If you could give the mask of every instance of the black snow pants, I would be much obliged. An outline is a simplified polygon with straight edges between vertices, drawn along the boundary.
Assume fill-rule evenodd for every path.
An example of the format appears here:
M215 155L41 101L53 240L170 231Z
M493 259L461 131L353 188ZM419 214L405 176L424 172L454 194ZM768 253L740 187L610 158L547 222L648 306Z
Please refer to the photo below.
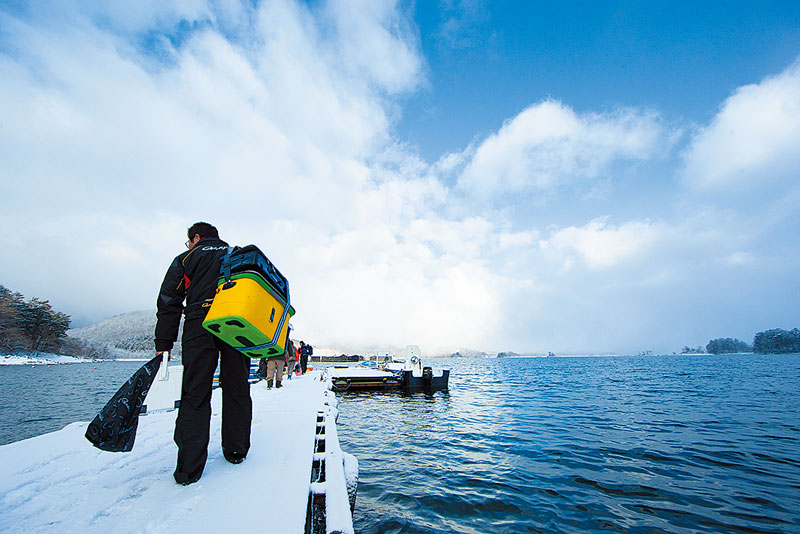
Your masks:
M220 382L222 390L222 447L224 452L246 455L249 450L252 413L249 379L250 361L247 357L202 328L202 318L185 320L182 342L182 361L184 368L181 401L175 427L174 440L178 447L177 466L174 475L176 482L183 483L200 479L207 459L210 427L212 382L218 359L220 363Z

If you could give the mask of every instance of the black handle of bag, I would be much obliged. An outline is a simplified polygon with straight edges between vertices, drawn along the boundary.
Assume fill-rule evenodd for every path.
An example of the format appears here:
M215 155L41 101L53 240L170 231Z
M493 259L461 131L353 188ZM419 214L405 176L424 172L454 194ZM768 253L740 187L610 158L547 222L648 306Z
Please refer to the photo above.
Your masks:
M228 289L234 286L236 282L231 282L231 255L235 247L229 246L222 260L222 267L223 275L226 281L224 285L223 284L223 289Z

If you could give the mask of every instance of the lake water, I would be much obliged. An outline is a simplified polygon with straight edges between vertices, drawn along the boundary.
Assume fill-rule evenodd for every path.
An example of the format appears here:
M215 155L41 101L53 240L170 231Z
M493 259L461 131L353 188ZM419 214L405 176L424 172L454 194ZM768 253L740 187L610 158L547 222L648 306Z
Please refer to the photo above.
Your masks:
M376 533L667 532L800 532L800 355L616 357L428 361L452 367L450 392L414 395L350 393L340 395L339 434L343 449L360 458L360 477L355 518L357 533Z
M377 533L664 532L800 532L800 355L699 356L427 360L433 367L452 367L450 390L433 394L339 393L339 433L342 449L359 458L360 474L354 523L359 534ZM73 420L90 420L116 389L141 363L121 362L44 367L0 366L0 444L60 428Z
M101 362L58 365L0 365L0 445L58 430L74 421L91 421L119 388L145 362L99 361Z

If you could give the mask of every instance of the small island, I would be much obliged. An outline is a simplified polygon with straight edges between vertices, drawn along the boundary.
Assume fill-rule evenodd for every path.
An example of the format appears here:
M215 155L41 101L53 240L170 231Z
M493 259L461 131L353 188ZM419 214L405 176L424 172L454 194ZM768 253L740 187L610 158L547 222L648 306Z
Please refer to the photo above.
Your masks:
M710 340L704 349L702 347L692 348L685 345L680 354L724 354L745 353L768 354L781 354L800 353L800 329L795 328L791 330L771 329L755 334L753 343L749 344L741 340L732 338L719 338Z

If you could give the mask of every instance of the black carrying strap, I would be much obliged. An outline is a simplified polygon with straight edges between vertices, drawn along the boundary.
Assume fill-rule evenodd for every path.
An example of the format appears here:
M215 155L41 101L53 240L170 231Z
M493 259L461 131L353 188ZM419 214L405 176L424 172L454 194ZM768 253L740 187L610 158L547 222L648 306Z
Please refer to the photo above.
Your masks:
M225 254L222 259L222 266L221 271L225 279L225 283L222 289L228 289L234 285L231 281L231 255L235 248L234 246L229 246Z

